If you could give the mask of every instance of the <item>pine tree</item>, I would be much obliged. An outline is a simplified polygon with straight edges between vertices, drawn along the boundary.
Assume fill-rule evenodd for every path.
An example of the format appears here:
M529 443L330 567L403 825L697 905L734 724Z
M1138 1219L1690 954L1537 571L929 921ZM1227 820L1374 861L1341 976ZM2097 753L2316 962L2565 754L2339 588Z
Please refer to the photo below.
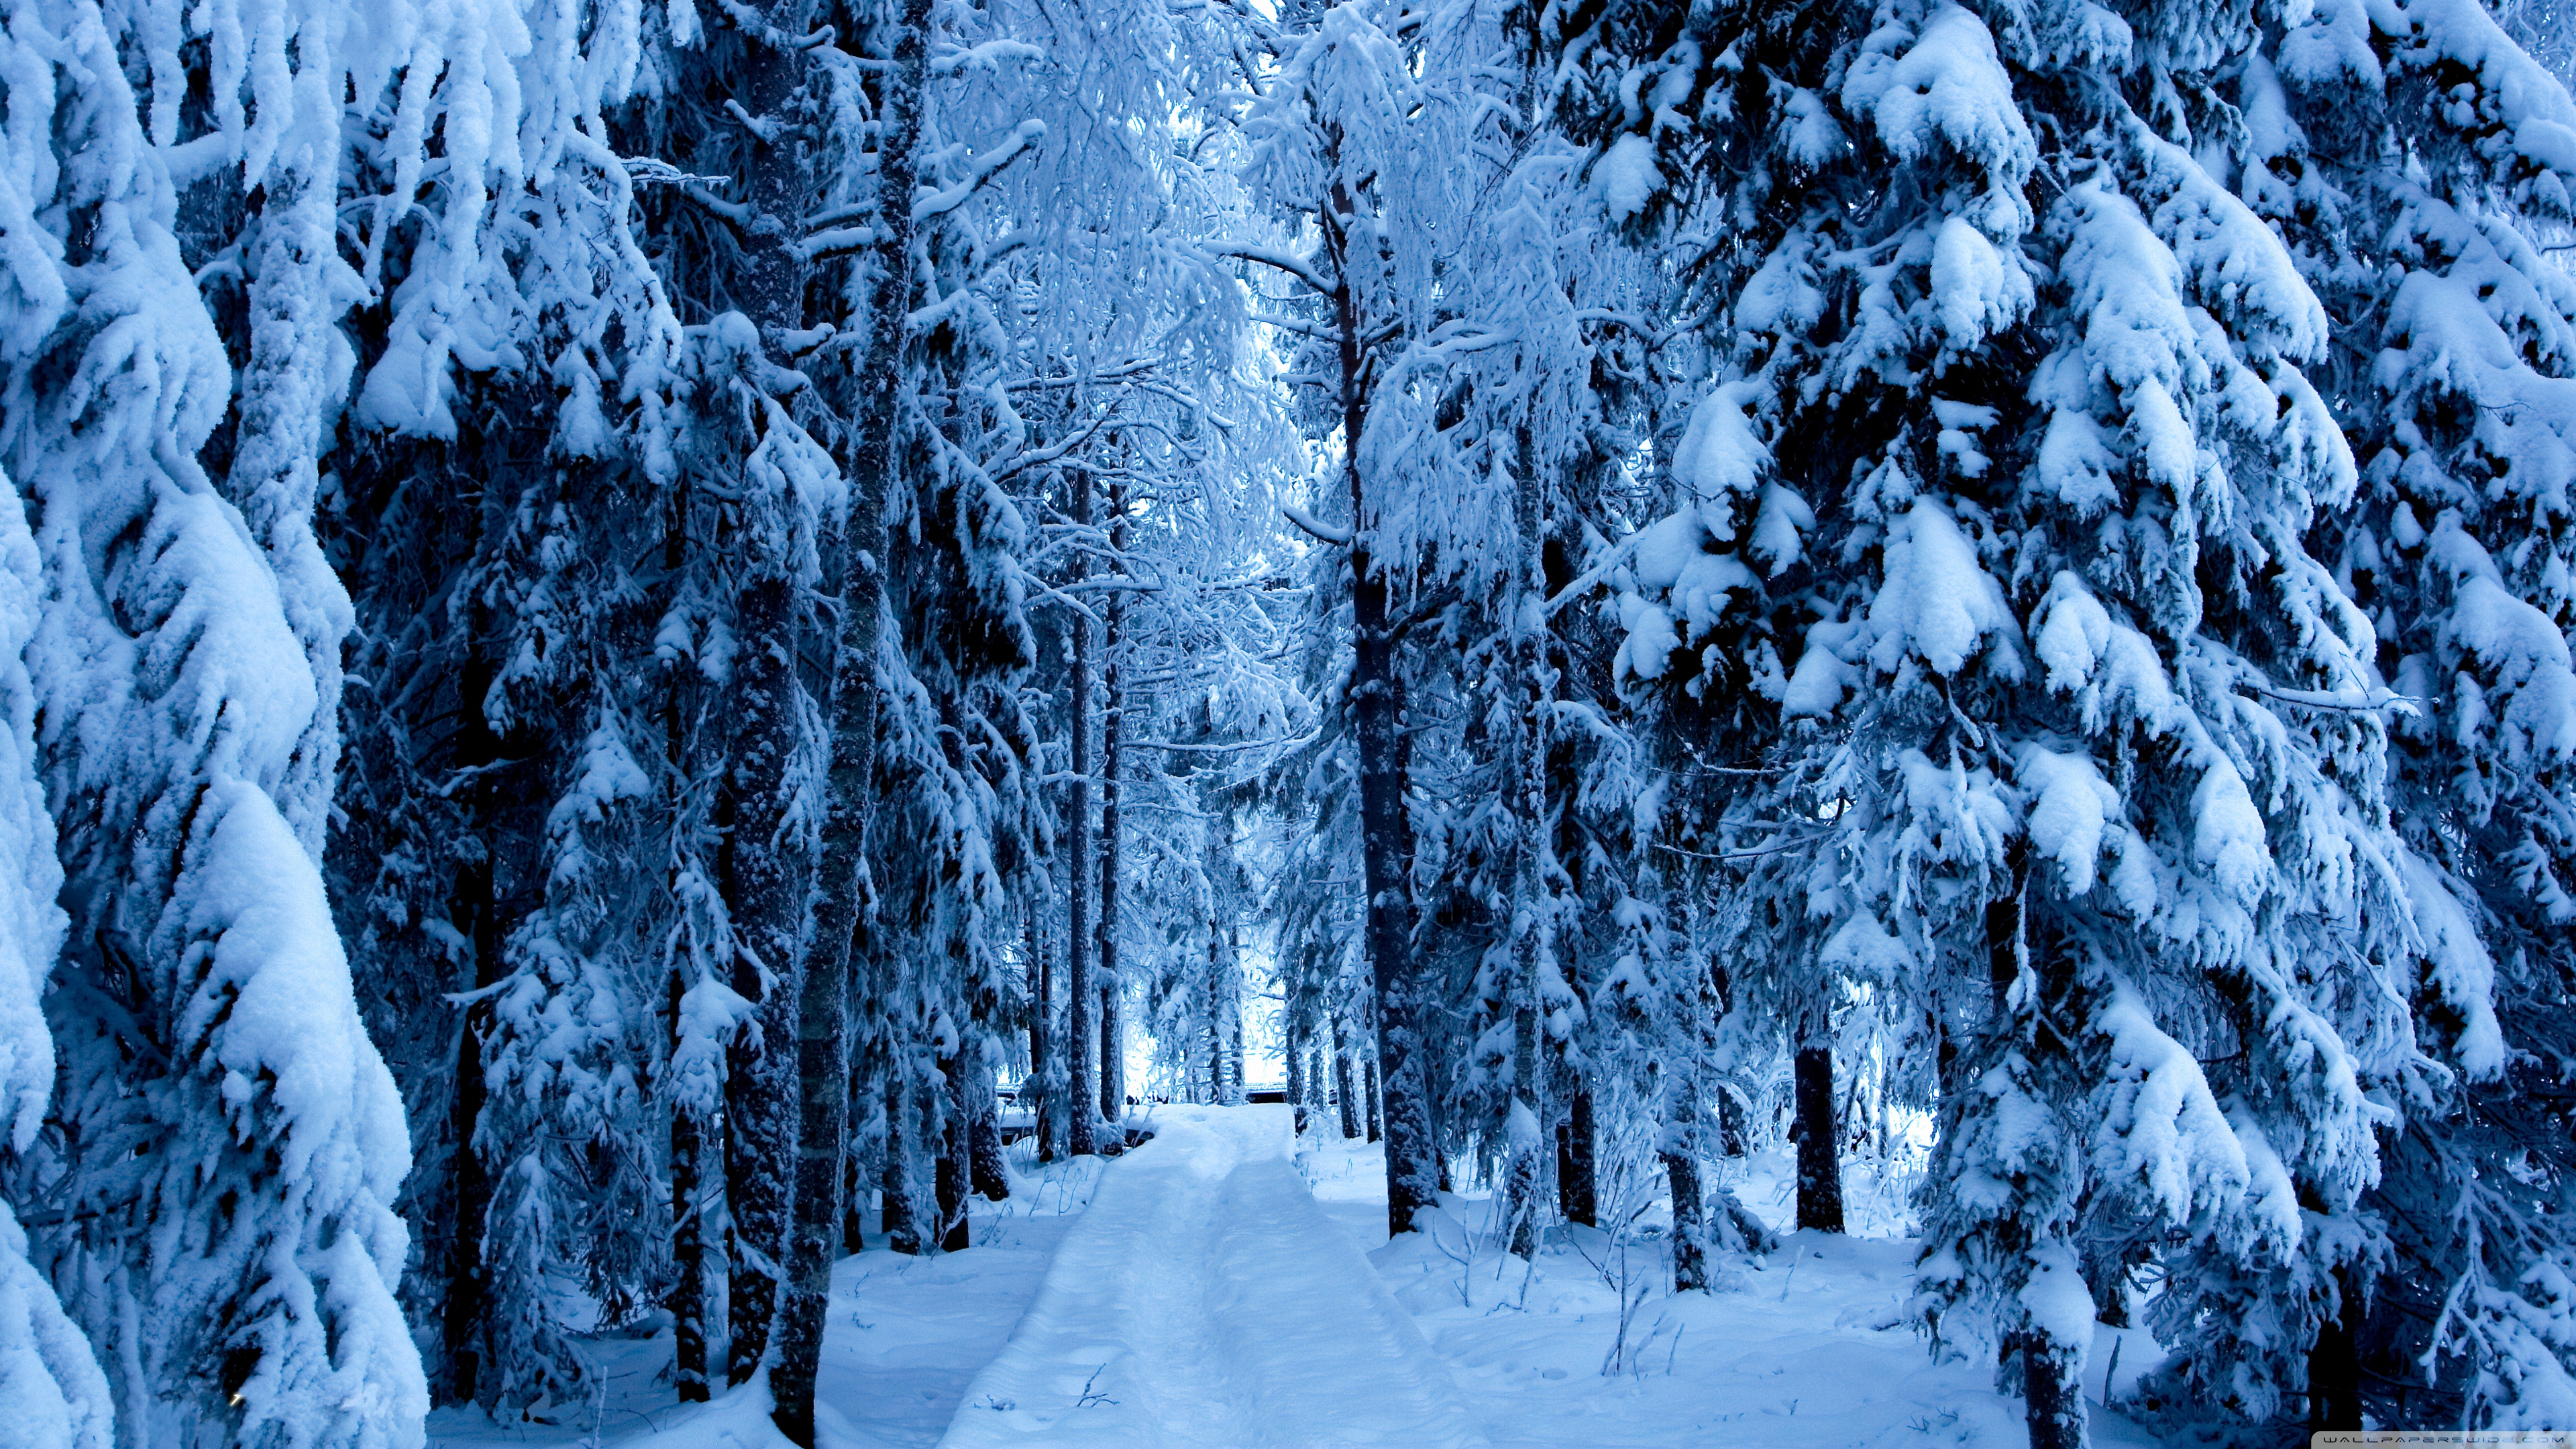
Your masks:
M2320 548L2373 619L2382 674L2414 707L2393 729L2390 804L2415 857L2407 881L2424 958L2409 988L2424 1049L2449 1071L2411 1083L2372 1201L2389 1235L2384 1256L2358 1261L2336 1282L2340 1324L2319 1342L2309 1416L2320 1427L2359 1426L2365 1365L2388 1381L2425 1377L2407 1417L2501 1427L2554 1422L2576 1411L2560 1295L2549 1286L2571 1249L2563 1220L2571 1164L2562 1153L2537 1152L2566 1033L2576 841L2567 808L2568 763L2576 751L2576 677L2569 673L2569 450L2576 424L2565 400L2576 292L2540 247L2569 218L2576 105L2475 5L2412 4L2376 15L2335 7L2286 32L2240 81L2236 189L2285 235L2338 322L2330 364L2363 479L2360 507L2320 523Z

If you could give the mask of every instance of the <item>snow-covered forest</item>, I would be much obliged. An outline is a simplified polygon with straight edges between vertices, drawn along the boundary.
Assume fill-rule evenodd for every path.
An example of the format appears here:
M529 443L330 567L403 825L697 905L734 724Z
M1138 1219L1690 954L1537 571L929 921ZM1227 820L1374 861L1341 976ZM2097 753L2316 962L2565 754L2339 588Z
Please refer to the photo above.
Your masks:
M0 884L0 1444L38 1449L419 1449L439 1425L610 1438L611 1376L796 1445L873 1443L825 1337L979 1311L852 1263L970 1261L982 1232L1095 1206L951 1388L949 1443L1217 1443L1263 1414L1268 1442L1334 1442L1333 1381L1134 1438L1151 1396L1113 1360L1037 1414L1091 1324L1069 1288L1129 1272L1114 1248L1237 1224L1249 1314L1418 1425L1466 1422L1474 1392L1357 1381L1433 1350L1282 1168L1362 1205L1385 1275L1457 1273L1451 1312L1530 1312L1542 1269L1598 1271L1618 1333L1586 1392L1698 1374L1682 1310L1780 1280L1890 1284L1843 1315L2046 1449L2105 1442L2282 1444L2312 1428L2576 1426L2576 6L2553 0L1107 0L0 0ZM1395 1326L1297 1334L1333 1292ZM1885 1442L1977 1440L1954 1406Z

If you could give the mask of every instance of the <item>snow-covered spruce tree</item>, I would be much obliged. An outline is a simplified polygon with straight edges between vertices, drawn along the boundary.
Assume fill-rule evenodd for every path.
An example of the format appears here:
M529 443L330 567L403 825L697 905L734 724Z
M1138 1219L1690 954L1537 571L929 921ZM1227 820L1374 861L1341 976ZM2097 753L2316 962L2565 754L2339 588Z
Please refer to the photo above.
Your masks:
M2576 1248L2566 1226L2576 1162L2557 1142L2558 1083L2576 1045L2568 1024L2576 915L2576 690L2566 633L2576 617L2570 482L2576 475L2576 285L2543 248L2566 232L2576 178L2576 103L2474 3L2414 3L2376 8L2326 6L2245 63L2229 98L2243 122L2232 131L2233 187L2288 238L2339 326L2327 375L2364 478L2359 507L2320 520L2318 547L2374 619L2383 674L2414 709L2394 727L2389 798L2418 863L2407 879L2430 951L2410 989L2425 1050L2449 1070L2411 1081L2373 1205L2389 1236L2385 1254L2357 1263L2338 1282L2342 1320L2319 1342L2310 1416L2321 1427L2358 1427L2365 1408L2378 1422L2519 1427L2566 1422L2576 1411L2567 1280ZM2391 1386L2414 1381L2402 1410Z
M2038 1445L2084 1442L2080 1375L2094 1314L2086 1267L2153 1253L2167 1276L2155 1311L2197 1392L2255 1420L2294 1411L2334 1271L2363 1250L2381 1106L2363 1088L2408 1067L2415 1048L2393 984L2412 971L2406 849L2386 824L2372 627L2301 541L2319 509L2351 496L2351 455L2299 363L2325 355L2326 314L2275 236L2196 160L2178 85L2205 86L2252 51L2260 32L2233 14L2170 8L2132 24L2096 7L2032 7L1996 23L1946 5L1677 13L1614 7L1592 23L1563 108L1598 145L1604 200L1653 222L1677 196L1739 222L1710 267L1716 307L1708 462L1679 521L1683 568L1734 570L1695 600L1676 569L1645 578L1628 664L1691 646L1730 610L1773 608L1781 665L1746 650L1742 683L1794 720L1764 764L1780 773L1736 808L1724 849L1783 849L1745 888L1804 901L1799 957L1771 969L1839 972L1928 1001L1955 1045L1927 1211L1924 1312L1943 1343L2003 1343Z
M363 688L349 700L355 741L332 851L344 935L363 967L375 1026L396 1050L424 1159L407 1195L425 1250L408 1292L444 1396L516 1408L578 1392L588 1369L565 1318L619 1321L661 1296L663 1274L704 1271L696 1154L675 1130L671 1202L660 1183L665 1103L694 1123L712 1114L710 1055L739 1012L722 980L730 954L712 847L708 700L729 659L707 541L730 526L717 508L698 507L674 449L699 369L632 229L628 164L609 147L603 113L657 82L658 33L549 10L535 17L514 63L528 107L510 120L515 181L492 189L474 253L436 258L384 241L400 212L378 207L365 266L383 266L388 285L353 325L369 380L344 425L326 517L333 557L358 594ZM397 156L362 165L360 187L414 184ZM445 992L477 992L459 1014Z
M1412 1231L1416 1215L1436 1202L1438 1162L1431 1121L1431 1087L1419 1014L1428 1008L1426 982L1413 943L1412 832L1405 813L1404 704L1396 610L1409 593L1412 570L1401 538L1386 527L1397 501L1384 464L1370 453L1371 411L1388 366L1431 326L1432 275L1446 163L1422 122L1450 98L1428 92L1413 68L1412 49L1421 19L1365 0L1325 9L1309 31L1282 36L1279 68L1245 118L1254 190L1289 218L1291 249L1234 237L1212 245L1289 280L1283 331L1307 340L1297 355L1303 375L1321 393L1321 436L1340 433L1331 508L1351 522L1315 530L1339 550L1328 566L1344 577L1327 597L1347 597L1349 665L1323 703L1349 712L1346 738L1364 887L1364 950L1377 1002L1391 1230Z
M37 629L45 591L41 565L15 485L0 483L0 710L0 914L0 1038L0 1228L0 1382L12 1386L13 1434L34 1449L110 1449L114 1417L109 1387L86 1337L64 1312L52 1286L28 1259L29 1242L10 1197L19 1190L19 1161L36 1143L55 1084L55 1054L41 1001L68 923L55 898L63 880L42 781L37 777L36 695L21 653Z
M453 304L480 271L488 183L515 172L516 57L531 39L510 7L388 12L366 25L336 6L168 5L30 11L19 43L38 45L11 96L32 129L16 154L26 247L11 270L19 311L7 457L32 483L52 602L29 661L44 701L43 749L75 920L53 1012L68 1087L31 1171L63 1191L64 1214L33 1246L102 1346L128 1443L408 1442L418 1435L421 1365L390 1297L406 1237L388 1207L407 1166L399 1100L358 1019L317 867L338 750L339 652L350 609L311 532L320 455L357 361L334 324L392 262L423 283L389 302L399 361L386 398L430 404L397 427L438 415L440 355L485 341ZM344 251L336 215L345 194L387 178L407 204L371 207ZM402 225L434 132L446 180L433 204Z

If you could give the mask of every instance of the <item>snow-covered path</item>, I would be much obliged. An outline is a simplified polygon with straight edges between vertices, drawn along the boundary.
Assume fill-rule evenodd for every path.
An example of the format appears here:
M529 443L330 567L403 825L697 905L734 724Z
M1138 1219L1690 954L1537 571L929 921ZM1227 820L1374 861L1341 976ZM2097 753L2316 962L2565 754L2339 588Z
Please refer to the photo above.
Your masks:
M1067 1234L1033 1304L999 1355L973 1381L942 1445L957 1449L1091 1445L1193 1449L1352 1445L1469 1446L1487 1442L1444 1365L1357 1247L1325 1214L1290 1161L1290 1116L1287 1107L1215 1109L1168 1107L1154 1118L1158 1136L1105 1175L1089 1209Z

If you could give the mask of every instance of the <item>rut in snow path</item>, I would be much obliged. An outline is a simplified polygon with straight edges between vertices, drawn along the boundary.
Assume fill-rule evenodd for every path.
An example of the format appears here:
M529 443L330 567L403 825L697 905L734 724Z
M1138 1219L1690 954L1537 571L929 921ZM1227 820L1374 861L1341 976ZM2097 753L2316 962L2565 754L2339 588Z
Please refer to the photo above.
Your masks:
M1289 1110L1283 1106L1225 1109L1167 1108L1155 1120L1158 1136L1107 1171L1089 1208L1064 1239L1032 1306L998 1356L971 1383L942 1446L1166 1446L1206 1449L1330 1445L1481 1446L1487 1442L1444 1366L1347 1237L1328 1220L1289 1161Z

